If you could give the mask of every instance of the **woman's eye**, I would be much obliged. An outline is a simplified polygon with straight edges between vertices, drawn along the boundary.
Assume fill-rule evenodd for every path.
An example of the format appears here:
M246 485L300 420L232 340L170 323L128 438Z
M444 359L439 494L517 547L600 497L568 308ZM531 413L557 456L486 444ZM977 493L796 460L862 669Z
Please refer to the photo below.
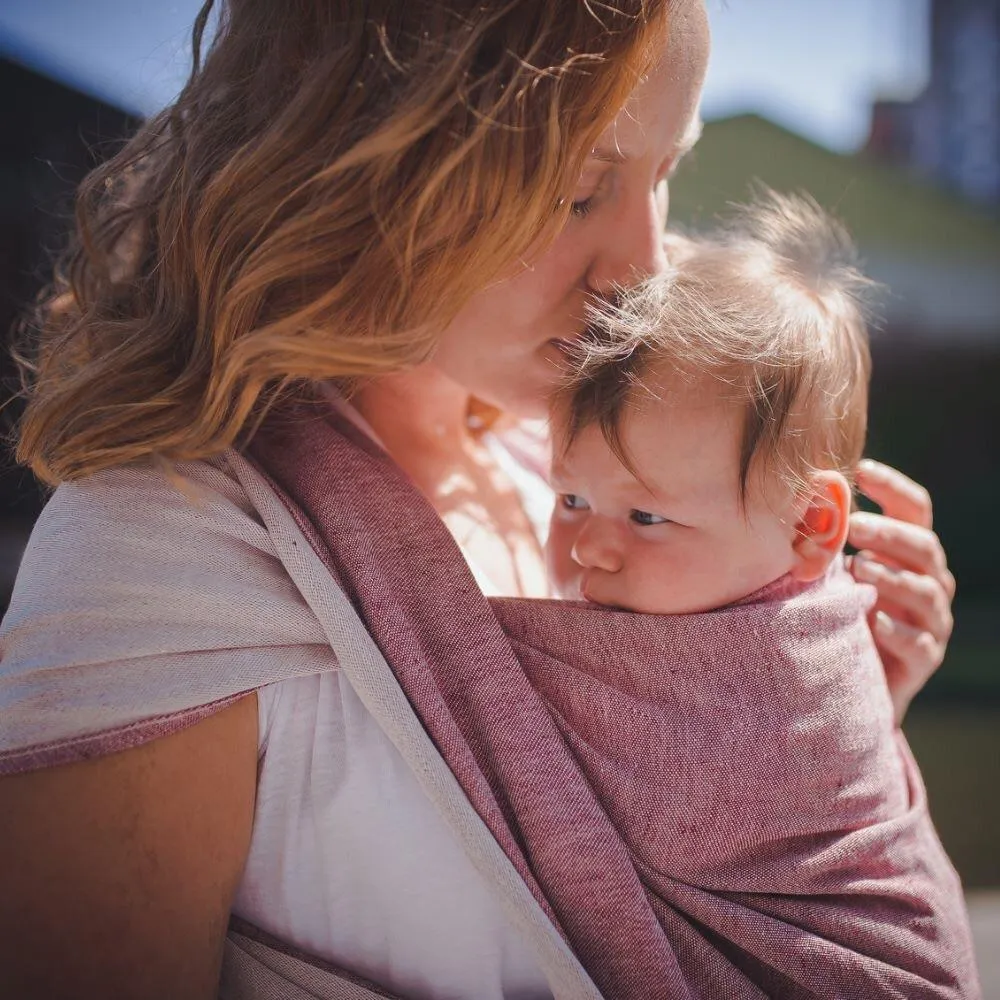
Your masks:
M577 218L582 218L589 214L593 206L593 196L583 199L571 202L571 214Z
M572 494L561 494L561 500L562 506L569 510L584 510L588 509L586 502L582 497Z
M645 511L635 509L630 512L630 519L635 523L641 526L649 526L668 523L668 519Z

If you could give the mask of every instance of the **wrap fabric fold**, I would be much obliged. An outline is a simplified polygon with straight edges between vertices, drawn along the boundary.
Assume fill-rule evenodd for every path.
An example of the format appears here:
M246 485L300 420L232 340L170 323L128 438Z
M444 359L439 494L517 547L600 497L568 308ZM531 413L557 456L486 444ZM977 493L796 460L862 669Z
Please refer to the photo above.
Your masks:
M494 900L484 924L506 923L530 948L555 1000L599 1000L600 993L482 821L417 718L364 623L261 472L238 453L230 451L205 462L179 463L171 473L144 465L118 468L60 486L35 526L0 633L0 774L18 774L122 751L184 729L250 691L323 674L337 674L367 715L366 740L379 731L412 777L413 785L390 781L390 794L424 794L427 805L412 817L421 829L417 852L436 864L460 851L467 861L454 876L480 878ZM248 924L234 917L221 968L227 998L246 1000L307 994L332 1000L356 989L360 966L351 948L308 944L293 932L278 936L258 926L247 943ZM393 990L402 998L428 995L422 990L437 961L446 961L450 942L438 941L428 963L407 966ZM452 880L449 902L482 930L484 914ZM417 909L432 908L440 900L432 894ZM322 744L331 755L341 750L334 740Z
M172 479L145 467L123 467L61 485L35 524L0 632L0 776L97 757L144 743L195 723L251 691L274 682L337 670L337 657L274 549L274 536L248 502L232 469L248 464L230 454L212 463L178 463ZM228 577L220 587L215 553L224 552Z
M219 994L219 1000L293 1000L400 1000L376 985L346 971L289 948L284 942L272 939L253 925L235 918L231 920L226 943Z
M371 440L341 417L299 419L287 410L271 413L252 443L249 455L268 476L307 538L354 604L418 716L483 822L606 997L973 997L978 991L960 886L930 824L919 776L901 738L893 735L889 702L862 614L869 598L842 574L808 589L782 582L739 605L706 615L667 618L554 601L486 600L457 547L428 502Z

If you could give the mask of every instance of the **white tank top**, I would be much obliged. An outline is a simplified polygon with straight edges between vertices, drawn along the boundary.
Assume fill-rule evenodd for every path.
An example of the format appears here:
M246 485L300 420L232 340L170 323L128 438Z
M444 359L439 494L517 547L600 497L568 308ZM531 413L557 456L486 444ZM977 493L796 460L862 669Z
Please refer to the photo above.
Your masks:
M253 832L246 869L233 908L235 913L288 943L370 979L408 998L475 998L479 1000L541 1000L552 996L530 943L510 925L490 889L422 791L414 775L338 670L274 684L258 690L260 763ZM514 482L541 537L552 499L541 478L513 462L495 438L490 447ZM486 593L495 592L486 573L472 569Z

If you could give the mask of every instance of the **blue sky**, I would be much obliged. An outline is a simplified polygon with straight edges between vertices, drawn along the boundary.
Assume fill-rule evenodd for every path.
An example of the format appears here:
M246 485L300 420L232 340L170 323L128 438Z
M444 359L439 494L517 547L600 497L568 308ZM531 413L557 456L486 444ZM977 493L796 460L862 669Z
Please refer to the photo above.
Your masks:
M927 72L926 24L928 0L707 0L715 40L704 104L706 118L754 110L833 149L856 149L867 136L869 106L874 95L910 97L922 88ZM185 73L188 28L200 3L195 0L5 0L0 6L0 51L80 89L143 114L157 109L175 94Z
M867 137L872 99L878 95L909 99L924 87L929 70L928 1L920 0L707 0L713 33L713 49L703 107L707 118L750 110L760 112L802 134L840 150L856 149Z

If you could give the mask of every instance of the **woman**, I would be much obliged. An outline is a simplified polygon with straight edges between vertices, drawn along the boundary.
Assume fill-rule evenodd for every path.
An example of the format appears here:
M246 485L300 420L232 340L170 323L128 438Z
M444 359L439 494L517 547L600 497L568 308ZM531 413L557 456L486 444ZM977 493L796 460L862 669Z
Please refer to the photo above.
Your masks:
M87 182L81 196L81 243L69 262L69 278L42 307L40 347L18 455L59 490L28 552L5 630L4 663L39 663L61 679L39 696L8 695L25 727L3 758L16 773L0 782L5 891L1 896L4 992L19 996L206 997L216 995L231 912L297 949L407 996L596 996L596 990L501 854L483 840L416 727L400 735L345 676L350 655L317 626L319 604L340 600L334 592L304 597L274 553L288 525L238 450L269 405L308 384L331 383L340 390L326 400L381 444L433 504L485 589L508 595L546 592L528 476L484 427L504 414L540 417L589 300L663 267L668 174L697 136L697 105L709 46L702 4L685 0L485 5L464 0L276 5L264 0L230 0L210 51L176 104ZM894 471L872 465L861 484L890 517L858 517L851 540L877 557L864 563L881 596L876 632L899 716L942 658L953 588L922 490ZM80 702L93 709L95 724L58 728ZM108 664L101 689L79 681Z

